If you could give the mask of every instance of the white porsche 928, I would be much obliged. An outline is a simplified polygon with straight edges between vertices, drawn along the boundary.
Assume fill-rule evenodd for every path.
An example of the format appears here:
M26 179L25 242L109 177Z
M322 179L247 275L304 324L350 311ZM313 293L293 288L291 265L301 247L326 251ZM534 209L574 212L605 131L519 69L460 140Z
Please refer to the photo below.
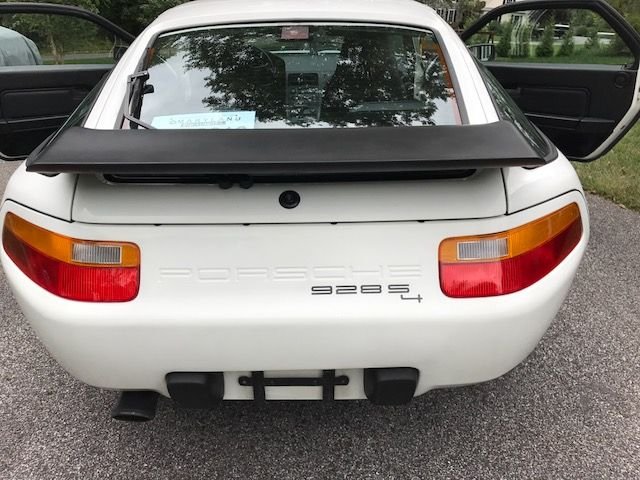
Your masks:
M201 0L165 12L136 39L103 18L74 7L1 3L2 19L44 14L84 22L113 35L111 62L70 55L68 62L57 62L60 52L41 51L44 65L0 67L0 149L4 160L27 159L15 172L1 201L2 266L17 301L48 351L70 374L92 386L123 391L112 416L126 420L153 419L159 394L170 397L183 407L208 408L223 400L368 399L377 404L402 404L432 389L489 381L513 369L533 350L557 314L588 244L589 219L582 187L568 159L590 161L601 157L632 127L639 113L640 36L603 0L522 1L493 10L460 36L431 9L411 0ZM580 37L581 22L596 31Z

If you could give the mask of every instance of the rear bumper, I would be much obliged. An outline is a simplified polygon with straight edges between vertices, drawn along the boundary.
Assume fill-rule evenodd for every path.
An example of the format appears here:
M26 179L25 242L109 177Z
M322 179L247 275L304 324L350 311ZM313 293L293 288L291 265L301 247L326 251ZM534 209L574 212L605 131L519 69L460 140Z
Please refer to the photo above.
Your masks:
M321 369L335 369L337 375L349 375L350 384L336 387L335 399L364 398L362 369L377 367L412 367L421 371L416 395L437 387L476 383L496 378L515 367L532 351L556 315L568 291L588 242L588 216L582 195L574 192L511 216L479 220L391 224L234 226L111 226L66 223L8 202L3 205L1 217L9 210L38 225L77 238L135 241L142 249L142 281L140 295L132 302L120 304L96 304L68 301L47 293L25 277L1 250L0 256L9 282L22 309L45 346L64 368L86 384L112 389L154 390L167 395L165 377L169 372L225 371L225 399L253 399L252 389L238 384L239 377L257 369L273 375L320 375ZM523 291L502 297L458 300L445 297L438 287L437 244L448 236L496 232L515 227L556 210L573 201L581 206L585 235L577 247L550 275ZM403 301L396 295L311 296L311 285L320 284L411 284L412 295L419 294L423 301ZM318 387L277 387L267 391L267 398L311 399L323 397Z

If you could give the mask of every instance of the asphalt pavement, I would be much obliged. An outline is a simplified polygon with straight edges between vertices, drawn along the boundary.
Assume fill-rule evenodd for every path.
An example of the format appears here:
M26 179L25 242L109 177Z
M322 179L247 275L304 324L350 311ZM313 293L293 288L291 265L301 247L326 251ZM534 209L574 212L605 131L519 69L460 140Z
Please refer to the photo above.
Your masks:
M73 379L50 358L22 316L0 271L0 479L9 479L379 479L492 478L517 479L640 479L640 226L640 215L589 195L593 229L590 247L568 299L543 341L525 363L503 377L483 385L431 392L406 407L376 407L366 402L277 402L261 405L233 401L214 411L177 410L171 402L162 398L156 420L143 425L112 422L109 414L118 394L88 387ZM13 167L0 164L0 192Z

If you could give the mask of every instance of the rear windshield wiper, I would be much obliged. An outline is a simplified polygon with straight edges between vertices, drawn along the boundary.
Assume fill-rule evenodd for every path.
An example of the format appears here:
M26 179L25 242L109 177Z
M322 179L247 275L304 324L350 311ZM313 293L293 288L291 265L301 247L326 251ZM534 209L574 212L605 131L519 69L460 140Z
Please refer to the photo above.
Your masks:
M129 76L127 86L127 96L129 103L129 111L123 114L124 118L130 122L132 130L141 127L147 129L156 129L153 126L143 121L138 118L141 110L143 97L145 94L153 92L153 86L145 84L149 78L149 73L145 70Z

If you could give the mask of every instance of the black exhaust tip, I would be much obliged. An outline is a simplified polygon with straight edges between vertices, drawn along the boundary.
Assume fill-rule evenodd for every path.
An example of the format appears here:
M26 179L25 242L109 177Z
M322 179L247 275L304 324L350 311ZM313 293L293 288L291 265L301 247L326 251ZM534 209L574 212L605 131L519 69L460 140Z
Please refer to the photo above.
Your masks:
M366 397L375 404L380 405L401 405L408 404L412 399L415 393L419 377L419 370L412 368L373 368L364 370L364 386Z
M154 419L156 413L159 394L153 391L123 391L118 402L112 412L112 418L116 420L134 422L145 422Z

